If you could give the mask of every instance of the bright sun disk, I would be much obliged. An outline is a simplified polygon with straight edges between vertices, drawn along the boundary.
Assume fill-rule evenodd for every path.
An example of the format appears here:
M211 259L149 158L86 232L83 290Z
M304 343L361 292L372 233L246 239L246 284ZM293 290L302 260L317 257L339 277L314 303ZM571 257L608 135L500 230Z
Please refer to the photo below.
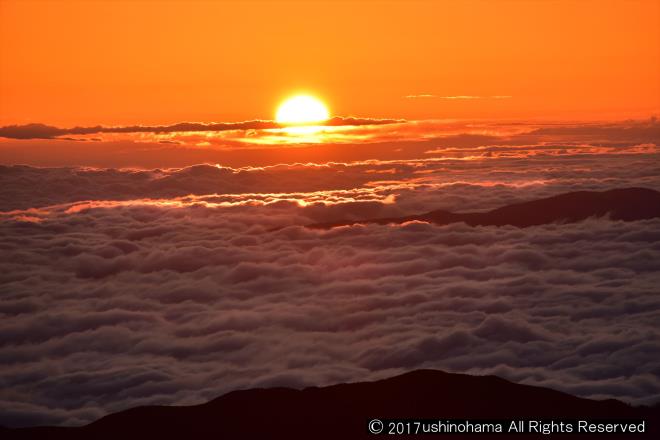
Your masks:
M315 97L307 95L298 95L284 101L279 107L276 114L276 122L284 124L307 124L325 121L329 118L329 112L325 104Z

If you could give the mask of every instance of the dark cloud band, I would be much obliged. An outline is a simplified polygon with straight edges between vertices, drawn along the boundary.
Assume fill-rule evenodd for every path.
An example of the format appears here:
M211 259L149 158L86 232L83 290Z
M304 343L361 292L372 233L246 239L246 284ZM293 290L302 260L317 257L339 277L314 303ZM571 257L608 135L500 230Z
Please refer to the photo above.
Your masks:
M37 123L21 125L12 125L0 127L0 137L16 139L50 139L63 136L82 135L101 133L162 133L185 132L212 132L216 131L272 129L282 128L287 126L277 122L268 120L253 120L234 123L206 123L184 122L171 125L155 126L144 126L140 125L111 127L103 126L63 128ZM399 119L380 119L345 117L334 117L322 123L313 125L328 126L354 126L391 124L405 122Z

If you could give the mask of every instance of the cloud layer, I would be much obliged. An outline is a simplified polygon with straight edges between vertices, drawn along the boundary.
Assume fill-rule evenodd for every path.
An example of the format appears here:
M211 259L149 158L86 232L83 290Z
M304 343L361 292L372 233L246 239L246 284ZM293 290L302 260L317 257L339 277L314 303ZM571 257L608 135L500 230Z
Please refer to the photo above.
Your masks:
M529 147L520 147L513 154L483 156L478 160L465 160L453 158L429 158L409 160L373 160L342 163L332 162L318 164L302 163L260 167L227 167L204 164L181 168L160 169L39 168L24 166L0 166L0 213L85 201L129 201L139 199L165 199L185 203L199 202L233 204L274 202L278 201L344 203L362 201L397 201L380 206L384 211L373 213L393 216L421 213L436 209L459 211L492 209L510 203L578 190L604 190L612 188L640 186L660 190L660 155L656 153L625 151L619 153L559 154L532 154Z
M660 123L655 119L602 123L543 123L443 120L435 121L407 121L372 119L333 118L322 127L265 128L272 121L257 121L235 124L177 124L169 126L99 127L74 128L79 134L73 134L70 130L36 124L0 128L10 138L0 139L0 162L39 166L84 166L101 167L178 168L204 163L218 163L229 167L263 166L297 162L302 163L348 162L372 160L402 160L436 158L464 160L500 157L516 157L603 154L657 153L660 142Z
M0 302L0 424L83 423L111 411L147 403L197 403L236 388L277 385L298 386L370 379L418 368L430 367L479 374L492 373L526 383L546 385L583 396L620 398L636 404L660 399L659 274L655 263L660 257L660 221L622 223L598 220L572 225L554 225L524 229L412 223L402 227L376 226L339 228L324 232L293 225L273 232L271 227L292 219L290 208L275 205L226 209L123 206L64 215L41 223L5 222L2 226L2 296Z
M197 166L147 169L0 166L0 425L80 424L121 409L144 404L200 403L232 389L273 385L302 386L375 379L418 368L435 368L478 374L495 374L520 382L542 385L589 397L613 397L637 404L660 401L660 271L660 220L622 223L599 218L568 225L548 225L530 228L442 226L413 222L398 226L352 226L319 231L304 226L318 222L416 214L432 210L477 211L580 189L597 190L636 186L660 189L660 161L654 141L656 121L629 128L629 124L547 127L530 135L531 128L492 135L487 127L465 135L463 125L430 141L391 142L388 159L364 160L363 151L345 147L345 159L263 166Z
M0 127L0 137L15 139L50 139L64 136L96 134L101 133L153 133L157 134L179 132L218 132L236 130L252 130L277 129L286 126L271 120L254 120L234 123L225 122L215 123L184 122L170 125L152 126L141 125L131 126L104 126L61 128L39 123L35 123L20 125L12 125ZM379 125L405 122L401 120L389 119L378 119L347 117L334 117L320 124L324 126L346 126Z

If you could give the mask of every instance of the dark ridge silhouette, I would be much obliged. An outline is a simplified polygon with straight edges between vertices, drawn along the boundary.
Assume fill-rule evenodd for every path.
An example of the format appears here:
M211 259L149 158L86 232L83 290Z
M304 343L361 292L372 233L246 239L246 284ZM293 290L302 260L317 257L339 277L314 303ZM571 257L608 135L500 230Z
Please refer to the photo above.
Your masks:
M441 225L460 222L473 226L496 226L511 225L523 228L538 225L562 222L566 223L577 222L592 217L609 216L611 220L633 221L660 217L660 192L645 188L626 188L624 189L615 189L602 192L584 191L572 192L537 200L508 205L488 212L456 213L440 210L432 211L424 214L401 217L369 219L354 221L317 223L307 226L311 228L323 229L354 224L398 224L417 220Z
M645 420L645 434L626 435L608 434L607 438L659 438L660 407L633 407L616 400L598 401L575 397L555 390L512 383L494 376L474 376L431 370L419 370L383 380L294 390L285 388L256 389L232 392L202 405L178 407L156 406L140 407L109 415L84 427L43 427L0 430L3 439L192 439L371 439L379 437L368 433L367 422L374 418L421 418L437 420L458 419L496 419L501 418L531 420L586 420L594 422L598 419ZM496 434L496 438L547 438L548 435ZM482 438L491 436L482 434L440 435L444 438ZM575 438L574 434L562 434L562 437ZM398 438L413 438L402 436L391 436Z

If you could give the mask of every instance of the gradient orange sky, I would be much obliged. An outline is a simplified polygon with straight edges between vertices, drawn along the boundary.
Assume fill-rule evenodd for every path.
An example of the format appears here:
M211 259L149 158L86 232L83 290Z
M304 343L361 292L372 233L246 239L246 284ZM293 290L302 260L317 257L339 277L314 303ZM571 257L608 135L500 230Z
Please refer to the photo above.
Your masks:
M0 5L0 125L40 122L62 126L101 124L164 124L182 121L235 121L259 118L271 119L279 102L296 91L309 91L326 101L333 114L416 119L441 118L546 118L583 119L646 117L660 112L660 1L595 1L325 2L45 2L1 0ZM461 95L482 97L475 99L445 99ZM436 97L405 98L426 93Z

